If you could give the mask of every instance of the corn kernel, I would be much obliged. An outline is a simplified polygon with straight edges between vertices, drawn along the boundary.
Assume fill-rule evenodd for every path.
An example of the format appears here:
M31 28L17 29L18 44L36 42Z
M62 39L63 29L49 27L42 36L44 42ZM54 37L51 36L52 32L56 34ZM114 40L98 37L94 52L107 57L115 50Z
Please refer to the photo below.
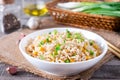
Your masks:
M87 60L91 59L91 56L86 56L86 60Z
M40 47L39 50L43 52L45 51L45 48L44 47Z
M71 58L70 61L71 62L75 62L75 59Z
M43 40L44 43L46 43L46 40Z
M49 39L50 43L52 40L50 37Z
M98 49L98 46L95 44L92 46L96 49Z
M37 56L38 54L38 52L34 51L33 52L33 56Z

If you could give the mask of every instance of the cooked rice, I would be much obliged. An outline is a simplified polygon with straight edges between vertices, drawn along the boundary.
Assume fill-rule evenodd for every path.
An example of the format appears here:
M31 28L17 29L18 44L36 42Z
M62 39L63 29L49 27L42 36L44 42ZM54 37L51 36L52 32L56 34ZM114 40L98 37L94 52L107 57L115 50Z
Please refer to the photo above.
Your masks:
M31 39L29 42L29 43L26 47L26 49L27 53L33 57L38 58L42 60L48 61L51 62L64 63L68 63L84 61L97 57L101 52L100 48L97 43L93 40L88 39L84 37L81 33L77 32L71 32L68 30L65 31L67 32L59 32L56 30L53 31L47 34L37 36L35 39Z

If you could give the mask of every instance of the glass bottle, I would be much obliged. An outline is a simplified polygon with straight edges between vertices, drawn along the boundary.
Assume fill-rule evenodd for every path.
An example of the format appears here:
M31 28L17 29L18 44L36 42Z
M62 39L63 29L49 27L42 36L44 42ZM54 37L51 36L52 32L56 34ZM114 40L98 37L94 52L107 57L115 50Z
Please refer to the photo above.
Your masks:
M5 2L1 3L0 4L0 29L2 33L10 33L20 28L21 27L20 18L20 8L21 10L20 4L19 6L16 2L16 0L15 1L13 0L2 0Z
M41 21L46 15L48 11L46 7L46 3L51 0L22 0L22 3L23 15L25 14L24 18L23 16L24 20L26 19L27 21L28 22L24 21L24 24L31 29L37 29L38 28L40 23L41 23Z
M26 15L33 16L38 16L36 17L40 16L44 16L48 11L45 5L46 0L22 0L23 7L23 11Z

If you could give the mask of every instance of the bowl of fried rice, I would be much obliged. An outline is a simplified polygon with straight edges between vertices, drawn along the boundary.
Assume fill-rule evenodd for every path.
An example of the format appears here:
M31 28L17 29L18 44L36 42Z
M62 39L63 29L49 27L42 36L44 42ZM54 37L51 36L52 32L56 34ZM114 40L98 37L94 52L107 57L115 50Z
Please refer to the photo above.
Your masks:
M105 41L102 37L97 34L93 32L77 28L70 28L72 27L65 28L61 27L59 28L52 28L40 30L34 32L29 34L22 39L19 45L19 48L23 56L34 66L40 70L45 71L45 72L60 76L70 75L74 75L86 70L92 67L96 64L103 58L106 53L108 49L108 47Z

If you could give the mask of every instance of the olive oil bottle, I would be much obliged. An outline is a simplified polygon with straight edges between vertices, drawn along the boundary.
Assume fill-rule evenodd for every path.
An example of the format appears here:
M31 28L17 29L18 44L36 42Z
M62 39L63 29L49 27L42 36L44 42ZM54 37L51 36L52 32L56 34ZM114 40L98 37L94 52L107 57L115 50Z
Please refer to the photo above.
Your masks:
M25 14L32 16L44 16L48 11L45 5L35 4L30 4L26 6L24 6L23 10Z

